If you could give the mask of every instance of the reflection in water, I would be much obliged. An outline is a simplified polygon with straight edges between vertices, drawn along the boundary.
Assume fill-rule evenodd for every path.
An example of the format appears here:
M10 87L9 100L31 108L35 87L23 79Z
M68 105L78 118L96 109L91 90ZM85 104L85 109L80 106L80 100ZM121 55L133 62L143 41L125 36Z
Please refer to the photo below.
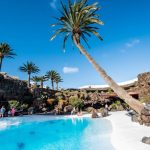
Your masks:
M79 122L83 122L83 117L71 117L72 123L72 124L76 125L78 121Z

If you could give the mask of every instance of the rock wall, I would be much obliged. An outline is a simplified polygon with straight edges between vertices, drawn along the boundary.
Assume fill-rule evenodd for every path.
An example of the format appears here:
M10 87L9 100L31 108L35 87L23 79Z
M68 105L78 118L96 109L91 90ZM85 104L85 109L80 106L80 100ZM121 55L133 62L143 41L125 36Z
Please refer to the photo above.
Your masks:
M141 101L150 103L150 72L146 72L146 73L139 74L138 77L138 82L137 87L138 85L139 98Z
M0 74L0 101L5 101L15 99L15 100L19 100L24 97L24 96L29 94L29 91L27 87L27 83L24 81L19 80L16 78L8 76L5 74Z

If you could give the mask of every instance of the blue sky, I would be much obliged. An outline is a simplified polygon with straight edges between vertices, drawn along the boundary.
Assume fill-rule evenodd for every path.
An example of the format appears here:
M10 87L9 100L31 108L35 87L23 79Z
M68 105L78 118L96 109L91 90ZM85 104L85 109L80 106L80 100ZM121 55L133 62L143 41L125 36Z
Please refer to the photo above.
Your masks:
M33 61L41 70L38 75L43 75L48 71L54 69L60 73L64 81L60 86L66 88L78 87L83 85L96 84L103 84L105 83L89 63L84 56L80 54L78 50L69 42L67 46L65 54L62 49L62 45L63 37L57 37L52 43L49 39L54 32L50 25L55 22L52 16L58 16L59 0L0 0L0 42L8 42L17 54L16 59L5 59L3 65L2 71L7 72L12 75L17 76L21 79L27 79L27 75L18 70L19 66L28 61ZM101 18L105 25L101 27L99 31L105 41L102 42L94 37L89 40L89 42L91 49L86 48L88 51L94 58L107 72L115 81L120 82L133 79L141 72L150 71L150 63L149 59L150 55L150 9L149 11L150 1L146 0L100 0L99 3L102 7L101 11L99 11ZM99 0L89 0L90 4Z

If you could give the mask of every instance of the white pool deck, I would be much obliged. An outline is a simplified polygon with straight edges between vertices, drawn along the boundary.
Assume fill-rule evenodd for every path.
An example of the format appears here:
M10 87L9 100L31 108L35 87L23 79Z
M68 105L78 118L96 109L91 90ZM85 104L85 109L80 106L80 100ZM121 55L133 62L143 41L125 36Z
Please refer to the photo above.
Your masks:
M141 142L143 136L144 137L145 136L150 137L150 127L147 127L143 125L140 125L131 121L131 117L128 116L126 111L119 111L117 112L110 112L108 117L103 118L101 119L106 119L110 121L112 125L112 132L110 136L111 138L111 142L115 150L150 150L150 145L145 144ZM46 120L57 119L77 118L82 119L82 117L91 117L91 114L85 114L87 115L79 116L75 115L65 116L52 116L38 115L38 118L36 114L35 116L37 117L31 116L18 117L10 118L6 119L7 120L0 119L0 129L4 129L11 125L19 125L21 122L21 117L23 120L23 122L45 121ZM10 121L9 119L10 119L12 120ZM12 121L13 119L13 123Z
M112 131L111 138L111 142L115 149L118 150L150 150L150 145L145 144L141 142L142 137L146 136L150 137L150 127L147 127L143 125L140 125L137 123L132 122L130 117L128 116L126 111L121 111L119 112L111 112L109 117L106 117L106 119L110 120L112 124L113 129Z

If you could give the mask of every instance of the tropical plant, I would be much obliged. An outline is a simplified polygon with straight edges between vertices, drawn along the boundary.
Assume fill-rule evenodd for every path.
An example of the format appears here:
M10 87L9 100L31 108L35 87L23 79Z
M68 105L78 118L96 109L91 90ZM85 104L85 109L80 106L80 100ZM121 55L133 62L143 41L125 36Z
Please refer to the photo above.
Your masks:
M64 97L62 92L57 92L56 94L55 92L56 99L59 100L63 99Z
M63 81L60 75L60 74L57 74L57 75L54 80L54 81L56 84L56 88L58 91L58 85L60 82L64 82Z
M37 83L40 82L39 77L37 76L33 76L31 79L34 83L37 88Z
M26 62L28 63L24 64L21 66L19 68L20 71L25 72L28 74L28 87L30 87L31 74L34 73L38 73L40 71L38 67L32 62Z
M40 76L38 77L40 82L40 87L43 88L43 83L48 80L46 76Z
M36 86L39 81L40 83L40 87L43 88L43 83L48 80L46 77L47 76L33 76L32 79L33 82L34 80Z
M46 78L51 80L52 89L54 90L54 84L55 80L58 75L58 73L54 70L50 70L52 71L48 71L45 76L46 76Z
M0 43L0 72L1 72L3 60L5 58L14 58L15 54L16 55L11 48L7 43Z
M68 5L66 5L61 2L62 8L61 12L60 10L61 15L59 18L55 18L57 19L57 23L52 25L54 27L58 27L56 31L52 37L51 38L52 41L56 36L60 34L64 35L64 42L63 46L65 49L66 42L69 37L71 37L72 41L74 42L76 46L79 50L88 60L108 84L119 97L125 100L126 103L130 105L130 107L134 109L136 112L141 113L141 111L144 107L142 103L133 98L122 88L109 76L107 74L102 67L100 67L85 49L81 43L83 40L88 46L88 41L87 37L91 37L91 35L95 35L97 37L101 40L103 40L101 36L97 31L99 29L97 25L103 25L103 23L99 18L99 14L97 13L100 8L101 7L97 6L97 2L91 5L87 4L87 0L79 0L74 2L74 4L69 0L68 1Z
M20 105L20 108L24 110L28 108L28 104L24 104Z
M8 100L9 107L12 108L18 108L20 104L17 100L10 100L9 102Z
M82 100L75 96L71 96L69 99L69 102L73 107L81 109L83 106L84 105Z

